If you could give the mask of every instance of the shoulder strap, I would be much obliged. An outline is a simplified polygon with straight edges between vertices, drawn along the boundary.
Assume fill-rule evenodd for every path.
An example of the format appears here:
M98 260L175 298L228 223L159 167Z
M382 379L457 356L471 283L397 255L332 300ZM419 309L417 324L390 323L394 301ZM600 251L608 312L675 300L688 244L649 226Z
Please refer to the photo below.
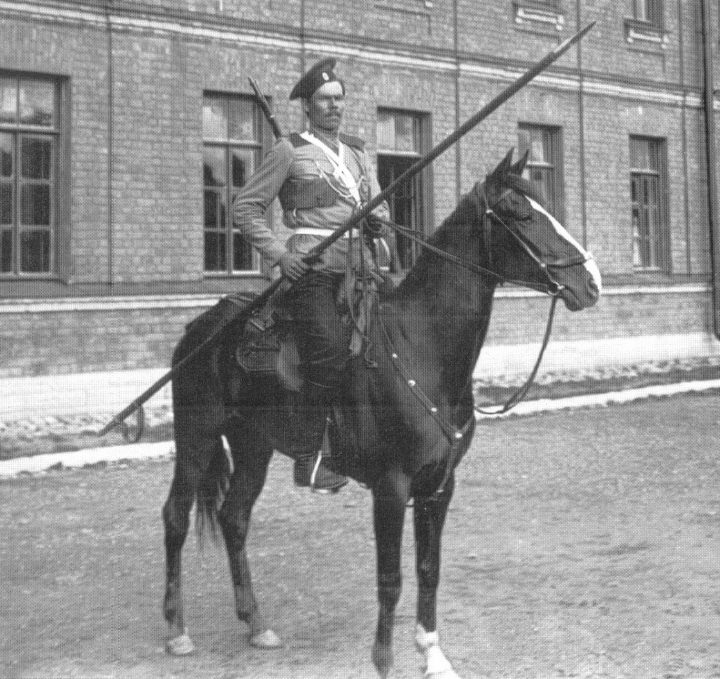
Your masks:
M365 146L365 141L358 137L351 135L340 133L339 138L341 142L349 146L363 151Z
M306 145L310 143L300 134L295 132L289 134L287 138L294 148Z

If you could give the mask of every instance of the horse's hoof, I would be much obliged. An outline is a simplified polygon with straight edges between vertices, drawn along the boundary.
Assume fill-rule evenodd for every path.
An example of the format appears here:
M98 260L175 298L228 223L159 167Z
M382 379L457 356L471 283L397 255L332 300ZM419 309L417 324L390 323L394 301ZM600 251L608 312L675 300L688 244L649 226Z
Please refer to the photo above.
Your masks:
M280 648L282 646L282 642L279 636L272 630L268 629L260 633L250 636L250 642L251 646L258 648L267 650Z
M184 633L176 637L167 641L166 646L166 650L167 654L175 656L183 656L191 654L195 652L195 646L191 639L187 633Z
M394 662L392 647L379 644L374 644L372 651L372 661L381 679L386 679Z
M459 675L451 668L440 672L432 673L425 673L425 679L461 679Z

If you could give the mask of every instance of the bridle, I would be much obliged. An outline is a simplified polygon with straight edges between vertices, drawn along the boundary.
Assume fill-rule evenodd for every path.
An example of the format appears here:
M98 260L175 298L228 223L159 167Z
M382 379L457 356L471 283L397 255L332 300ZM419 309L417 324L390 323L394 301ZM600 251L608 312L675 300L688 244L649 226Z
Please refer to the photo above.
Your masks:
M481 184L480 205L480 227L483 233L484 246L488 263L487 267L480 265L442 250L418 235L414 230L383 219L379 221L409 239L443 259L476 274L495 278L499 284L508 283L520 285L556 297L564 288L551 274L549 268L568 268L581 265L592 259L591 255L578 255L546 261L542 259L526 241L504 221L496 211L497 206L514 190L509 188L505 189L493 204L489 204L486 191L487 180ZM549 282L543 283L511 278L498 274L493 265L493 249L491 239L492 221L504 228L545 275Z
M511 282L556 296L565 288L551 275L550 268L569 268L585 264L593 258L591 254L569 256L548 261L542 259L526 241L502 219L495 209L514 190L509 188L505 189L493 204L489 204L486 191L487 179L482 185L480 200L481 206L484 206L481 217L481 227L483 231L486 252L488 257L489 266L492 270L493 252L491 241L491 221L502 226L545 275L548 280L548 284L502 278L502 282Z
M501 415L512 409L524 398L534 381L550 338L553 320L558 298L564 287L555 280L548 267L565 268L582 265L592 258L590 254L573 256L547 261L543 260L524 239L509 226L496 211L497 206L514 191L510 188L505 189L493 204L489 203L486 191L487 180L481 184L480 205L480 220L488 266L485 267L445 251L419 237L412 230L384 220L380 220L394 230L445 260L479 275L490 276L502 283L514 283L549 294L552 298L546 327L539 353L529 377L497 410L490 411L473 406L475 411L485 415ZM440 415L438 407L430 401L398 354L382 320L381 325L394 367L424 408L436 421L450 442L451 446L443 478L433 494L434 499L442 492L451 475L461 451L461 447L474 419L474 415L459 429ZM507 278L494 271L491 238L493 222L504 228L545 275L548 283L539 283Z

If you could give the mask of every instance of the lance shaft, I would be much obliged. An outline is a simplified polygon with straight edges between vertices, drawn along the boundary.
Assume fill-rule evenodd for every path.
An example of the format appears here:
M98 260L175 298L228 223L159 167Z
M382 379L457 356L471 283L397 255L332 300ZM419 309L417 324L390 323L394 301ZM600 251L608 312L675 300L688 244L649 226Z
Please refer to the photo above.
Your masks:
M463 124L389 184L383 191L373 198L347 222L324 239L309 251L309 256L318 256L330 245L343 236L343 234L365 218L386 199L396 191L401 184L420 172L478 124L492 113L581 39L592 29L596 22L593 21L575 34L559 44L526 72L520 76L507 88L487 104Z
M360 209L344 224L310 250L305 260L312 261L344 234L364 219L394 193L401 184L420 172L473 128L492 113L587 34L595 24L594 20L575 34L559 44L544 57L519 77L508 87L393 181L381 192ZM238 316L250 314L264 305L279 286L283 279L277 279L263 292L234 316L218 327L196 348L173 366L171 370L162 377L116 416L97 434L102 436L119 424L173 378L188 362L192 360L202 351L215 342ZM271 126L276 139L281 136L281 132L265 98L254 80L250 78L250 83L255 93L258 103Z
M251 305L230 318L224 323L215 328L204 341L188 354L172 366L170 370L134 400L98 432L98 436L103 436L120 424L131 414L169 382L192 360L202 351L216 342L233 320L243 313L250 313L266 303L279 286L283 279L276 279L271 285L252 301ZM280 127L271 111L268 103L254 78L247 78L254 92L257 102L271 127L275 138L279 139L282 135Z

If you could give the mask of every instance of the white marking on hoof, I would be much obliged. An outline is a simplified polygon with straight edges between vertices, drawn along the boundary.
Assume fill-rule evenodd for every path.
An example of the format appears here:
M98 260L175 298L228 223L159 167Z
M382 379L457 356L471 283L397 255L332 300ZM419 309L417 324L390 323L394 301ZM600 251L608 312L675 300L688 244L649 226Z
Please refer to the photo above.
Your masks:
M427 632L422 625L417 624L415 639L417 648L425 657L426 662L425 679L460 679L453 669L451 664L444 654L439 645L439 636L437 631L431 632Z
M166 651L169 655L178 656L185 656L194 653L196 649L194 644L188 634L186 632L172 639L169 639L166 643Z
M268 629L260 633L251 636L250 641L251 646L262 649L276 649L282 647L282 642L279 636L272 630Z

